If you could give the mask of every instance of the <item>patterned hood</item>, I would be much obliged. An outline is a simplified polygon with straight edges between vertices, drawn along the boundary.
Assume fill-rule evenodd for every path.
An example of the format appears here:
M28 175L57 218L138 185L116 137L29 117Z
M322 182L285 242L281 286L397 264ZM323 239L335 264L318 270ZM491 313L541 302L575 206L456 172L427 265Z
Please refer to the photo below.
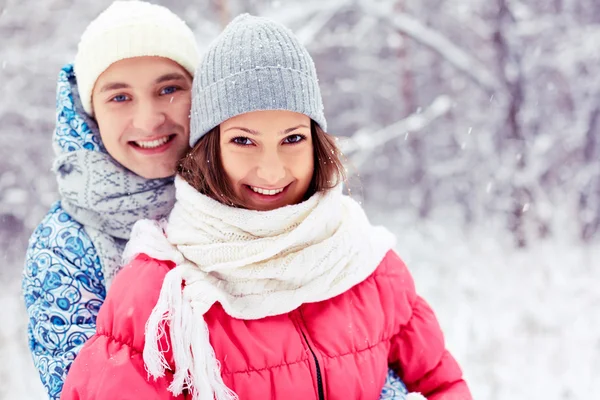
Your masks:
M79 97L73 66L72 64L67 64L61 70L58 77L56 105L57 109L56 120L56 127L53 138L53 148L56 155L58 155L83 149L91 151L96 151L106 153L100 137L96 122L84 112Z

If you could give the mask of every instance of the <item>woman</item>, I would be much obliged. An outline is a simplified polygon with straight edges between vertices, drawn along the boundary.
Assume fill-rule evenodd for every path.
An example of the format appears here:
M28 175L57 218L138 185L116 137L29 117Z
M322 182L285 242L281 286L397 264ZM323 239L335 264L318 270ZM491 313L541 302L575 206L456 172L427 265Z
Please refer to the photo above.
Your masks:
M193 87L190 138L191 152L182 160L176 180L176 203L167 223L137 222L124 256L131 260L116 278L98 318L98 331L77 357L66 383L63 399L155 398L160 399L251 399L255 398L318 399L378 398L389 368L398 373L409 389L431 399L472 399L457 362L444 347L443 335L430 307L416 293L410 273L392 248L396 240L385 228L371 226L359 204L340 193L344 170L334 141L328 134L313 60L289 30L269 20L243 15L233 20L211 47L196 73Z

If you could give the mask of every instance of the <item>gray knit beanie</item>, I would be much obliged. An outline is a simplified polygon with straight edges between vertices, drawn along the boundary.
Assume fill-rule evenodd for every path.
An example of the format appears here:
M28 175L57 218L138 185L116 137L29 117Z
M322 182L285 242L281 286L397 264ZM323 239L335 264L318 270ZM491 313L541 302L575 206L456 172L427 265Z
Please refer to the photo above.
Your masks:
M194 146L206 133L226 120L235 116L249 112L265 110L287 110L303 114L311 118L326 132L327 126L323 111L323 105L314 63L308 52L289 29L280 24L265 18L242 14L234 19L211 45L197 69L193 85L190 130L190 146Z

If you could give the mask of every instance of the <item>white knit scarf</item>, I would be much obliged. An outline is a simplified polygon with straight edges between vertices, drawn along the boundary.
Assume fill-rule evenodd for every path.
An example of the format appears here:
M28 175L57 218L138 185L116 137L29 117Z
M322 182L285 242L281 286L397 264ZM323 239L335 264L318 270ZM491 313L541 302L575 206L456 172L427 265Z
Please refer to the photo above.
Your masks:
M232 318L252 320L288 313L302 305L326 300L342 294L371 275L395 243L395 237L384 228L372 226L358 203L343 194L340 187L313 196L303 203L264 212L229 207L199 193L179 177L175 181L177 200L166 227L166 238L159 223L146 220L136 223L124 254L126 262L141 253L157 259L174 261L177 265L165 278L158 301L146 325L146 339L143 355L147 371L155 378L163 376L168 365L159 343L168 322L175 367L174 379L169 389L176 395L187 389L195 400L226 400L238 398L223 382L219 364L209 340L209 332L203 316L217 301Z

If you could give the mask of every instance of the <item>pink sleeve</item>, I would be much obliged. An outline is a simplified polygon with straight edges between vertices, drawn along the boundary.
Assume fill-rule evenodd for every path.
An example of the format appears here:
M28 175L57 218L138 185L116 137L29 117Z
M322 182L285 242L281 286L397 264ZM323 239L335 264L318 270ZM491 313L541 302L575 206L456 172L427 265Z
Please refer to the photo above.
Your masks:
M75 360L68 374L61 396L61 400L109 400L120 399L124 400L145 399L168 400L174 399L183 400L183 395L176 397L167 390L172 378L172 374L168 373L158 380L148 379L141 353L128 345L117 341L112 337L97 334L89 340Z
M399 331L392 339L388 363L398 374L411 392L419 392L429 400L472 400L472 396L468 387L463 378L461 369L457 362L445 347L444 337L441 328L433 311L423 298L419 297L416 292L413 279L404 264L396 254L390 261L391 265L388 270L393 273L394 282L390 282L395 289L395 308L398 315Z
M168 390L173 375L168 370L164 377L155 380L147 375L145 368L142 353L144 346L145 324L158 298L164 278L169 269L169 264L151 259L143 255L137 258L117 275L99 312L97 322L97 332L84 346L72 365L63 388L61 400L74 400L153 399L160 400L173 399L184 400L184 395L176 397Z

